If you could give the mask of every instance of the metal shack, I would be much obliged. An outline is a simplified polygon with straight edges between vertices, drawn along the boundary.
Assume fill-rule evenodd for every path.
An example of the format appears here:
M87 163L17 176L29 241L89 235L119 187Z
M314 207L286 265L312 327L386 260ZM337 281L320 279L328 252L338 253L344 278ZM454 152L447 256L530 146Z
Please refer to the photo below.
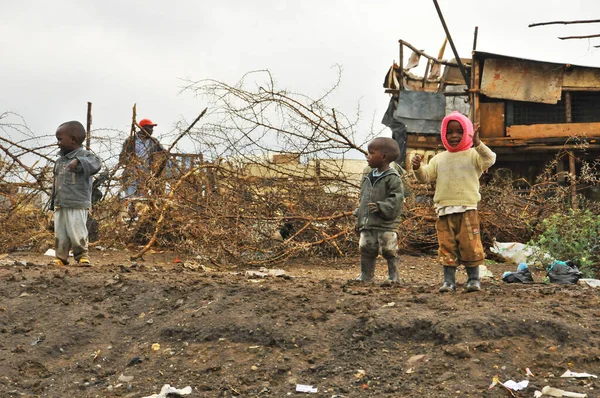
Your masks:
M464 71L470 84L469 89L455 62L442 60L443 47L438 57L431 56L400 39L400 67L395 65L389 70L384 82L385 92L393 95L383 123L390 127L396 140L404 138L408 161L413 151L426 152L426 158L443 149L440 138L441 117L453 110L459 110L481 126L480 138L498 154L494 168L512 169L514 178L525 178L530 184L561 153L555 171L558 176L563 172L578 173L582 160L592 161L600 156L600 68L539 61L477 51L473 52L472 59L461 59ZM411 72L421 56L427 59L424 77L415 76ZM404 63L405 47L413 52ZM441 67L443 71L431 73Z

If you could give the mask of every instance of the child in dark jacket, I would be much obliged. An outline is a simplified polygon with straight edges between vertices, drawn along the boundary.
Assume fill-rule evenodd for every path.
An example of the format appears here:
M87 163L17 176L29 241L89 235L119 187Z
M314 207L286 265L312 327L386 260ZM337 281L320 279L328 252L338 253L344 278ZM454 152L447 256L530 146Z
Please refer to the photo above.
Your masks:
M356 229L360 234L359 247L361 259L361 273L357 280L368 282L373 282L376 259L380 251L383 257L387 260L389 281L398 282L397 234L396 230L399 225L404 198L403 184L398 171L390 167L390 163L399 157L399 146L394 139L380 137L371 141L368 146L367 163L372 170L366 174L362 181L359 204L355 212L357 219Z
M447 151L436 154L426 166L421 166L422 155L415 155L411 161L416 178L421 182L435 182L436 186L433 200L438 217L436 224L439 245L438 257L444 268L444 282L439 292L450 292L456 290L455 273L457 265L465 265L468 276L466 291L471 292L480 291L479 268L485 257L480 235L480 223L477 206L481 198L479 191L479 180L484 170L495 164L496 154L479 139L479 130L473 128L472 122L465 116L456 111L443 118L441 129L441 139Z
M75 260L79 266L89 266L90 262L88 254L88 234L86 223L91 205L92 183L92 175L96 174L101 168L101 161L97 156L81 147L86 135L85 129L81 123L76 121L70 121L60 125L56 132L57 143L60 150L60 155L55 164L53 173L54 177L50 209L55 211L54 217L55 243L56 258L54 264L60 266L68 265L69 251L72 249Z

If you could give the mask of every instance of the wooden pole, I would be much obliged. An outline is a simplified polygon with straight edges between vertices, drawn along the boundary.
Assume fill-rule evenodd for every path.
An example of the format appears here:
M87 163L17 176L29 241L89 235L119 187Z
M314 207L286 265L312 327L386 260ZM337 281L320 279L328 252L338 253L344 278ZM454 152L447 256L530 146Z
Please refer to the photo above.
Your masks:
M90 151L91 143L91 134L92 114L92 104L91 102L87 102L87 113L86 134L86 149Z
M474 37L472 51L474 52L476 51L478 35L478 26L476 26L474 32Z
M404 45L402 41L400 41L399 54L399 63L400 67L399 74L399 86L397 90L402 91L404 87L403 83L404 77L404 71L403 73L404 66L403 47Z
M436 9L445 32L452 49L454 55L457 62L457 64L465 82L465 83L470 90L471 87L471 83L469 79L465 68L461 60L453 41L448 28L445 21L437 0L433 0L434 5Z
M570 177L571 199L571 206L573 210L578 210L577 189L576 172L575 161L575 157L573 152L569 150L569 165Z

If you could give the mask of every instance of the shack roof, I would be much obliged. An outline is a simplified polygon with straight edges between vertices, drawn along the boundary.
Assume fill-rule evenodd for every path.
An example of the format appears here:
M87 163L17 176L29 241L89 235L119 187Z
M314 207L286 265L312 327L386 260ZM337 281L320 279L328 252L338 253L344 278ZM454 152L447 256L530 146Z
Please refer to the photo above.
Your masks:
M567 62L556 62L539 60L506 55L502 54L494 53L479 51L473 51L473 59L481 60L490 59L497 59L516 60L548 64L565 67L567 66L574 67L585 68L600 69L600 66L578 65Z

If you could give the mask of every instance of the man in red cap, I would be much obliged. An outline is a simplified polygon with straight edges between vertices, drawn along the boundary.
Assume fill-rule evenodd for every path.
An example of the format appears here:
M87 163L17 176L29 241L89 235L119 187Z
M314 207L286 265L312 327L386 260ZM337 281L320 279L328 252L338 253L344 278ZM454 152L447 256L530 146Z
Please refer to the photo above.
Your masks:
M156 139L152 138L153 130L157 124L146 118L139 121L138 125L141 129L133 135L125 140L119 159L119 162L125 166L123 174L123 184L125 187L125 195L127 198L138 197L148 193L149 188L147 184L148 179L151 175L152 165L155 162L156 154L165 151L165 150ZM130 202L128 211L132 219L136 214L134 203Z

